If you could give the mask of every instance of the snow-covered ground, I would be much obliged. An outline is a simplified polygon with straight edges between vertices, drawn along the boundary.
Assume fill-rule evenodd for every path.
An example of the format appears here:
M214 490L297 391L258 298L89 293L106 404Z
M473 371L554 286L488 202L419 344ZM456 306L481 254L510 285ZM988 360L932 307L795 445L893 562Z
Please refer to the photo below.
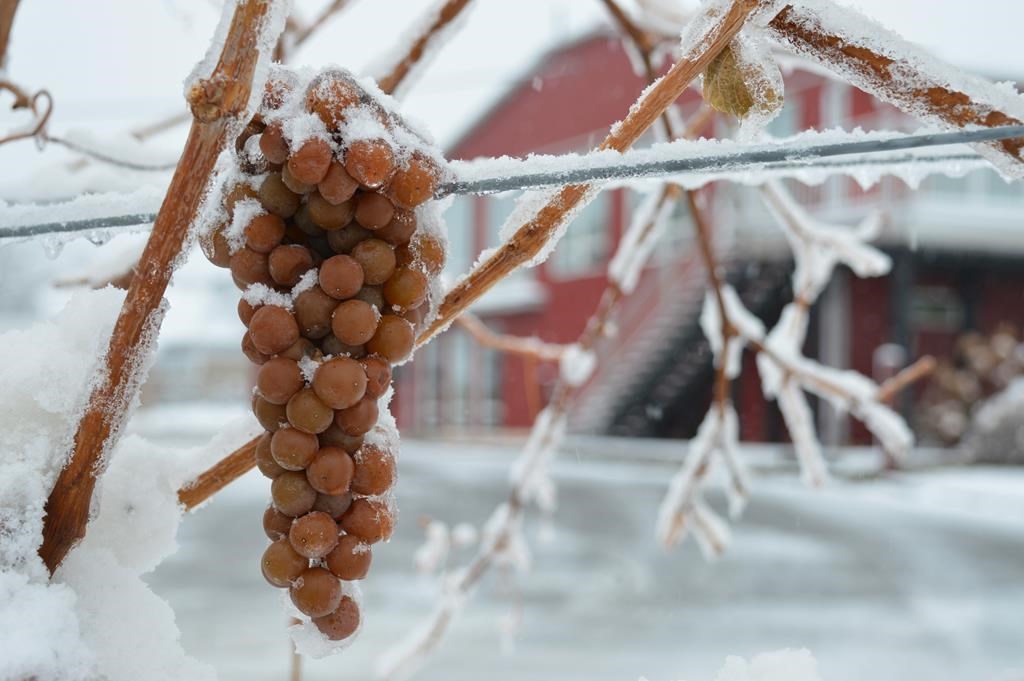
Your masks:
M629 444L638 464L607 456L580 442L568 448L556 469L561 503L549 538L534 525L529 532L534 550L532 571L519 577L499 574L487 582L455 623L439 654L417 678L449 681L491 679L637 680L712 679L726 657L789 647L808 647L817 658L822 678L830 681L1007 680L1024 678L1024 470L993 468L945 469L865 482L836 481L822 491L805 490L792 475L759 475L750 507L734 528L734 544L720 561L707 564L691 542L668 554L653 541L654 518L673 467L659 461L667 443ZM181 524L180 550L146 579L175 608L185 650L216 667L224 681L286 678L289 646L278 594L261 579L257 561L266 542L260 524L269 483L254 472L237 482ZM364 586L366 623L360 639L340 656L305 663L306 681L371 678L375 657L431 611L437 582L414 573L411 557L423 538L416 520L425 515L449 522L480 522L506 493L507 467L516 448L488 443L405 442L398 491L402 516L394 540L375 551L374 564ZM512 655L502 651L503 631L512 617L521 617Z

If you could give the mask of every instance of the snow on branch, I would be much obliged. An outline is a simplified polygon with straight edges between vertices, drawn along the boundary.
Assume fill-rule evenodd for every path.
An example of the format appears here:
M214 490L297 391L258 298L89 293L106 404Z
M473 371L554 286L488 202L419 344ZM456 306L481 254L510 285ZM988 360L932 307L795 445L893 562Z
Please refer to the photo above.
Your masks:
M832 70L853 85L921 120L947 127L960 128L975 126L989 127L1021 123L1024 119L1024 99L1010 83L995 84L950 66L853 9L840 6L829 0L803 0L787 6L767 24L767 36ZM1005 176L1024 178L1024 139L1018 138L978 145L978 151L990 159Z

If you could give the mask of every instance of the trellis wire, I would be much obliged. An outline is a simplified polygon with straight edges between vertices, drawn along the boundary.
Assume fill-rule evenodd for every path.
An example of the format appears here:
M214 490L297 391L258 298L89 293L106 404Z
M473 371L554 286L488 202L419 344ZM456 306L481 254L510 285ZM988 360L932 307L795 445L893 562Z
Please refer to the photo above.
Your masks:
M721 154L644 162L595 165L561 171L522 174L445 183L439 186L434 198L458 194L481 194L604 180L623 180L706 172L829 168L836 169L878 165L916 163L925 164L977 160L982 158L975 154L922 155L908 154L881 158L833 159L840 156L871 154L947 145L1001 140L1024 136L1024 124L955 132L911 135L889 139L834 143L794 148L749 149ZM0 239L18 239L60 233L70 233L149 224L156 218L155 214L137 213L126 215L37 224L0 229Z

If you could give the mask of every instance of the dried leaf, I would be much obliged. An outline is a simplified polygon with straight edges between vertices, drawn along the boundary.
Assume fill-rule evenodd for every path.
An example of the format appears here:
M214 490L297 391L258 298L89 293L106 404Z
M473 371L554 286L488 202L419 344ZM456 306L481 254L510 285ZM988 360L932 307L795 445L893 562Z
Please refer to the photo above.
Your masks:
M735 39L709 64L703 75L703 97L717 111L744 118L753 113L761 115L769 115L781 108L783 99L781 93L772 84L772 79L761 64L755 61L743 60L740 56L741 46Z

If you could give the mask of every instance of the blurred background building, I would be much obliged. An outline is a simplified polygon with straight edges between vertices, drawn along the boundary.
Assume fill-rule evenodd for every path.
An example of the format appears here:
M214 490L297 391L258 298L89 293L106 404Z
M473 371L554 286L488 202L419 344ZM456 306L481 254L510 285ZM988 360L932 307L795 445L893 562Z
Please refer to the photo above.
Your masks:
M1024 192L985 169L960 178L933 177L916 192L892 177L865 191L853 179L836 177L817 187L788 182L796 199L822 220L853 225L875 209L883 211L886 226L880 244L895 260L890 276L861 280L842 268L813 310L807 355L882 380L923 354L933 354L944 363L937 376L949 389L916 388L946 408L929 412L908 394L899 406L928 440L954 442L966 424L948 401L958 388L978 397L999 387L978 377L946 375L970 367L963 345L987 346L991 334L1003 333L1003 355L981 360L988 364L1014 358L1016 333L1024 321ZM619 333L602 348L607 357L586 386L573 420L577 430L644 437L692 437L711 395L711 352L696 322L706 286L687 209L681 204L617 325ZM451 159L584 151L593 147L645 86L617 36L597 31L557 47L538 59L447 151ZM480 347L457 326L419 353L415 363L402 369L396 411L404 428L417 432L473 430L495 426L526 428L545 401L558 369ZM603 291L608 263L642 195L626 188L602 192L575 221L548 262L504 281L472 309L495 331L563 343L575 340ZM792 296L789 279L793 266L781 231L753 188L716 184L712 190L715 235L729 278L749 307L770 326ZM786 104L769 131L782 137L810 128L914 129L917 123L851 86L796 65L786 69ZM448 211L450 274L465 272L481 251L498 244L498 231L514 204L513 194L458 198ZM763 399L751 356L734 390L744 440L775 442L787 440L779 410ZM867 431L824 405L815 405L825 443L868 443ZM684 114L698 109L700 97L693 89L680 101Z

